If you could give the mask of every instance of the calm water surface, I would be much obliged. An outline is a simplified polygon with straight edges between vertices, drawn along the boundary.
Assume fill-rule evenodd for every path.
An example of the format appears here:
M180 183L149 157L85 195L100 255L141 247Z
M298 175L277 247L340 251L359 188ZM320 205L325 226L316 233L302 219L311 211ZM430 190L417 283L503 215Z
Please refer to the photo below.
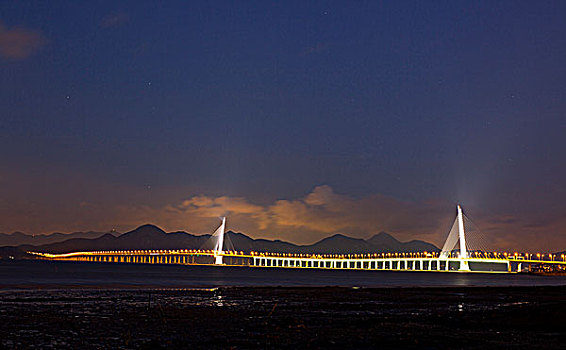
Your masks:
M122 264L71 262L25 261L0 261L0 289L39 288L177 288L234 286L343 286L378 287L487 286L525 286L566 285L566 276L541 276L510 274L477 274L422 272L399 272L291 269L265 268L197 266Z

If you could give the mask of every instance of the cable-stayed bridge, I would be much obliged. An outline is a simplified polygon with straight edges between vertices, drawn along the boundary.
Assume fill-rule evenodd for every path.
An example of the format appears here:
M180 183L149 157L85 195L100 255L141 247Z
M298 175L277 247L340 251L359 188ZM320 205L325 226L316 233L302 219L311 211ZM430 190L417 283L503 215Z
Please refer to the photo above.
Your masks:
M486 243L481 233L463 212L461 207L457 205L457 214L441 252L390 253L356 254L297 254L261 252L244 252L235 250L233 244L225 233L226 218L222 218L221 224L201 249L157 250L130 250L73 252L61 254L54 254L42 252L28 252L43 259L56 260L115 263L203 265L224 266L242 266L266 268L348 269L355 270L422 271L451 272L506 273L512 273L530 270L532 266L547 267L566 266L566 259L565 255L504 253L489 251L486 247Z

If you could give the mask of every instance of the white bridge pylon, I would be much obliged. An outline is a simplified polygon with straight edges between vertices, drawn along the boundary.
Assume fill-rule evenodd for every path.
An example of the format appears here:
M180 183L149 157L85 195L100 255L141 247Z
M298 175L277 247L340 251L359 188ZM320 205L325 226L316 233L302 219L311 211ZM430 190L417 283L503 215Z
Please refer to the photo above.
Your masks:
M215 259L215 264L220 265L224 264L223 263L223 253L224 239L225 231L226 217L222 217L222 223L212 235L212 237L216 237L216 242L213 250Z
M459 240L459 258L461 259L459 271L470 271L469 265L467 260L468 256L469 258L466 246L466 241L463 217L462 209L460 205L457 205L457 216L447 238L440 254L440 258L448 258L458 242Z

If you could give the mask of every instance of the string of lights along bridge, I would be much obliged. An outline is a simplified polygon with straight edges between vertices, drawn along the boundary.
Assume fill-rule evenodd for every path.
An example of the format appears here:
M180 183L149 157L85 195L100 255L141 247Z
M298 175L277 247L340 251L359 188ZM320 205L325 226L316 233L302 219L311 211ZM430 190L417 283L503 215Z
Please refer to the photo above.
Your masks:
M273 253L265 252L244 252L235 250L225 235L226 218L222 218L221 224L211 236L208 243L214 249L182 250L135 250L74 252L59 254L54 254L43 252L28 252L44 259L53 260L95 262L102 263L163 264L230 266L242 266L260 268L297 268L320 269L377 270L443 272L508 273L514 273L529 270L533 267L553 268L559 266L566 266L565 255L504 253L492 252L486 249L481 233L463 213L461 207L457 205L457 215L441 252L391 253L357 254L304 254Z

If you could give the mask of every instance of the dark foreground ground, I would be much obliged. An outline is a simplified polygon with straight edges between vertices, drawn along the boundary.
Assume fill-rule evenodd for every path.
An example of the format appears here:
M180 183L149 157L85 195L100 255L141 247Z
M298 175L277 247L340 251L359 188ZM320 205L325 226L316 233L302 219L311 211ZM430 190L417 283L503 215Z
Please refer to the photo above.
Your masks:
M465 349L553 349L566 348L566 287L458 288L352 289L352 288L223 288L212 290L58 290L0 291L0 348L147 348L245 349L250 348L324 348Z

